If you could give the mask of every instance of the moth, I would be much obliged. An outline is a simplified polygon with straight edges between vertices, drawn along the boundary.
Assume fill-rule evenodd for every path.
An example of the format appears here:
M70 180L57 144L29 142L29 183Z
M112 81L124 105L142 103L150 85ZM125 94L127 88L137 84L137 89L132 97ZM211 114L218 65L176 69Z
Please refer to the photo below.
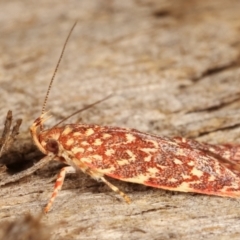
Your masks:
M239 170L240 154L240 150L239 146L230 144L220 145L213 145L179 137L170 138L144 133L134 129L87 124L67 124L59 127L59 123L53 127L45 130L43 125L49 117L45 112L45 107L55 74L61 60L68 40L72 31L76 24L76 22L70 32L65 43L47 92L43 107L42 113L33 123L30 129L33 140L36 145L45 156L38 165L39 168L51 160L55 160L66 164L67 166L61 169L56 181L52 195L44 210L46 213L50 210L55 199L63 184L64 180L66 174L81 171L94 179L105 183L115 192L121 195L128 204L131 201L129 197L106 179L105 176L120 180L173 191L201 193L202 194L222 196L235 198L240 196L240 174Z

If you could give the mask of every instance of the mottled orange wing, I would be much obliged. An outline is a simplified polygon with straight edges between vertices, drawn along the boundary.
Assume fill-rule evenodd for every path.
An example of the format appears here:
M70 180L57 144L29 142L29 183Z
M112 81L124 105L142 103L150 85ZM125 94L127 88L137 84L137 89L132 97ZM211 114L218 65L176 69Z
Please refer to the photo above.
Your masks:
M190 192L194 192L212 195L235 197L240 196L240 174L230 170L224 162L224 157L213 152L214 148L206 151L207 145L199 143L193 140L187 140L183 138L176 138L170 139L142 133L133 129L127 129L112 127L103 127L95 125L69 125L63 132L67 132L67 136L61 134L59 138L59 143L77 159L85 164L91 169L104 174L113 178L119 179L124 181L138 183L154 187L177 191ZM208 145L213 147L216 145Z

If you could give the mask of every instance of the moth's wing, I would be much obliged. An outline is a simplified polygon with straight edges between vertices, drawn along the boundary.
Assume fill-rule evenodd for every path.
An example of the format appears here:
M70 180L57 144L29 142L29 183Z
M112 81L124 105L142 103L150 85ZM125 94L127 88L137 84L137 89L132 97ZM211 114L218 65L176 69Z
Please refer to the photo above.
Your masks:
M220 162L217 158L200 149L193 148L188 144L182 143L173 139L162 138L142 133L135 130L129 130L117 128L106 128L100 133L94 136L95 141L101 142L98 147L95 147L93 153L86 153L81 160L92 169L111 177L125 181L147 185L152 187L185 192L194 192L212 195L235 197L240 196L240 175L233 172Z
M211 156L219 161L229 169L239 175L240 171L240 145L234 144L210 144L202 142L199 142L195 140L191 139L187 139L179 137L174 137L173 140L180 144L184 144L189 146L190 148L200 150Z

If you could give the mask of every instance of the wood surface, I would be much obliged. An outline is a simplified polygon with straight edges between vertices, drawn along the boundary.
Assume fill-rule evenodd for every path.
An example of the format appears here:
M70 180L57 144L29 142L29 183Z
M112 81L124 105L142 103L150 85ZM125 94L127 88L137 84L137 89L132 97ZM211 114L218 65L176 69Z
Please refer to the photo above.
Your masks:
M2 160L1 179L9 178L37 161L41 156L32 143L28 129L40 113L46 91L65 39L73 23L79 21L68 44L65 54L51 91L47 107L53 117L47 123L48 128L73 112L113 92L113 97L73 118L69 119L69 123L80 122L133 128L163 136L183 136L215 144L227 142L240 143L240 71L239 67L240 39L240 2L236 0L170 0L114 0L80 0L59 1L1 0L0 5L0 120L3 128L7 111L12 109L14 119L22 118L23 122L14 145L15 152L7 170L5 166L11 158ZM129 206L105 185L95 181L83 174L79 176L71 175L67 177L51 212L41 218L41 222L48 230L52 239L221 239L240 239L240 200L195 194L174 192L111 180L133 200ZM37 218L50 197L53 188L54 178L61 166L56 163L52 163L28 177L0 188L0 225L17 223L27 214ZM4 239L14 239L9 236Z

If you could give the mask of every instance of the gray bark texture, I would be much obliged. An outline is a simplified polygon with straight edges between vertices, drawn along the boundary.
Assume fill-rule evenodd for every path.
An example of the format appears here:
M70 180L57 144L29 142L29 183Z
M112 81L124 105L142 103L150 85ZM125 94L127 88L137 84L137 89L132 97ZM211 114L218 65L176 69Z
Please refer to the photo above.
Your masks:
M47 106L52 118L45 124L49 127L79 109L112 93L111 98L68 120L68 123L80 122L131 128L161 136L182 136L210 143L240 143L240 71L239 67L240 39L240 0L169 0L107 0L33 1L1 0L0 5L0 118L2 130L8 109L13 111L13 124L19 117L23 120L19 134L11 145L5 149L10 155L1 159L0 177L2 181L10 178L37 162L42 156L33 145L28 129L40 113L49 82L58 59L65 39L74 21L79 21L69 42L50 94ZM22 239L31 239L25 236L34 236L38 239L169 239L240 239L240 200L199 194L174 192L108 179L132 198L132 203L128 205L115 193L102 183L97 182L84 174L67 176L61 191L49 213L39 217L52 192L56 175L62 166L57 163L50 163L38 171L20 180L0 187L0 233L3 239L20 239L21 229L27 229L32 235L26 233ZM15 230L20 232L16 236L12 235Z

